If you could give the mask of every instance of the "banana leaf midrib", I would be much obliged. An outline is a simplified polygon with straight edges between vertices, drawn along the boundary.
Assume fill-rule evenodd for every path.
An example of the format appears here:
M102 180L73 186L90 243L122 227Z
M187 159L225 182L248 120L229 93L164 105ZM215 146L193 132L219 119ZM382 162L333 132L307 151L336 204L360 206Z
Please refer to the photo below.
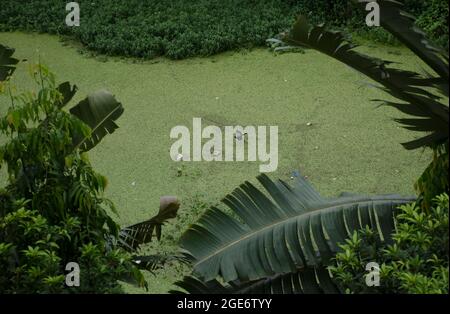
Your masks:
M327 204L327 206L319 207L312 209L310 209L306 212L300 212L296 215L288 216L271 224L263 226L263 227L245 234L237 240L233 241L230 243L216 250L211 254L208 255L200 260L197 261L193 264L196 265L200 264L215 256L216 256L223 252L227 249L235 245L235 244L250 238L254 236L259 233L296 218L300 216L305 215L311 214L318 211L330 211L338 207L345 206L350 206L359 205L367 203L373 203L387 201L398 202L402 202L406 201L409 197L402 198L398 198L388 199L390 198L376 199L376 200L365 197L359 200L352 200L349 204L344 201L337 203L331 204ZM411 198L412 202L415 198Z

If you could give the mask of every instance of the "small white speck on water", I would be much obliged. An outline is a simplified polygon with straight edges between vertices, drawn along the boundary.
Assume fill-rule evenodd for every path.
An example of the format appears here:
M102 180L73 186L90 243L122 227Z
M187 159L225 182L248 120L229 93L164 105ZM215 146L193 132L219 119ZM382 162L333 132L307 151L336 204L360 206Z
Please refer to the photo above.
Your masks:
M312 122L309 122L305 125L309 126L312 126Z
M331 179L334 181L336 181L338 179L335 177Z
M320 148L317 146L315 146L314 149L317 150Z
M217 100L219 100L219 97L217 96L214 98Z
M136 182L134 181L130 184L133 186L137 185L136 184Z
M236 131L235 136L236 139L240 141L241 140L243 139L243 135L241 131L237 130L239 131Z

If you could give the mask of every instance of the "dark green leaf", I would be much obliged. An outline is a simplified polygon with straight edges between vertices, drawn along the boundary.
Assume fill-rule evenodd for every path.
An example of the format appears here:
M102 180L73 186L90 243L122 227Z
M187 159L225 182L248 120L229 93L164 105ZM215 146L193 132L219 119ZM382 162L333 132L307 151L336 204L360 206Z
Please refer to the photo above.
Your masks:
M14 53L15 49L5 46L0 44L0 82L6 80L14 71L15 69L15 65L20 61L17 59L12 57L13 53Z
M281 181L273 183L265 174L257 177L272 199L248 182L242 185L223 200L233 212L242 219L242 223L214 207L208 211L182 237L180 246L190 254L194 269L194 275L207 282L220 276L227 282L238 280L242 282L254 281L280 274L295 273L300 270L327 264L338 248L337 244L343 242L353 231L368 225L373 228L382 228L384 240L390 238L390 229L394 226L392 212L400 205L414 201L416 197L403 197L395 195L377 196L363 196L346 194L342 197L331 199L322 198L305 179L301 178L292 187ZM312 292L320 288L317 283L309 288Z
M81 120L91 128L91 135L88 137L83 137L75 140L75 145L85 151L87 151L96 146L103 138L105 136L114 132L118 127L115 122L123 113L124 111L122 104L118 102L112 94L107 91L102 90L93 93L79 103L74 107L70 109L70 112Z

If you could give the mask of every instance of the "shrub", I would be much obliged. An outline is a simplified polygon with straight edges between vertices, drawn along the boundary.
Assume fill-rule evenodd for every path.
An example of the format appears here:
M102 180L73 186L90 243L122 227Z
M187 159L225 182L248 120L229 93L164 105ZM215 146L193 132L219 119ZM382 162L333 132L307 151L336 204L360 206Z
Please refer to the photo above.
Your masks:
M440 194L449 192L448 172L449 170L449 147L447 142L445 145L439 145L433 148L433 159L419 178L415 184L415 188L418 194L421 207L427 210L431 205L433 198Z
M113 240L119 238L120 228L110 215L115 211L113 204L102 195L107 183L106 178L94 171L84 150L98 143L107 131L114 132L110 119L115 119L110 114L94 132L74 114L62 110L76 91L68 82L56 86L54 77L44 65L30 65L30 74L37 86L37 90L16 95L12 91L14 87L8 78L18 60L11 57L13 50L0 45L0 89L7 95L0 100L10 99L10 106L0 120L0 132L3 136L0 148L0 166L6 166L8 174L7 185L0 193L0 289L4 293L84 293L88 292L107 293L120 291L119 280L131 279L145 286L142 275L134 265L131 256ZM79 263L81 280L80 287L65 287L65 266L71 262ZM79 113L89 105L95 107L94 102L102 97L102 108L96 107L94 113L108 110L109 93L95 94L96 99L85 100L70 110ZM99 131L103 133L94 139L89 136ZM92 114L89 121L96 122L96 117Z
M329 1L325 0L267 0L263 1L249 0L194 0L190 1L178 0L127 0L99 0L95 1L79 0L81 12L81 23L79 27L67 27L64 22L66 13L64 1L54 0L3 0L0 9L0 31L24 30L58 34L76 39L89 49L102 54L149 58L163 55L173 59L212 55L223 51L265 45L265 39L273 36L291 25L296 15L301 14L307 15L313 23L326 22L336 27L344 27L354 30L367 29L364 23L364 11L356 9L350 0ZM444 8L448 3L443 0L421 1L409 0L405 2L419 14L421 23L434 39L444 42L448 41L447 22L449 13ZM377 37L382 41L390 39L377 35L379 30L363 31L370 37ZM433 2L430 6L421 3Z
M449 199L447 194L443 194L434 198L434 205L429 212L423 211L416 203L400 206L401 212L396 216L397 224L397 231L392 235L393 243L387 244L381 241L377 231L369 228L354 233L352 238L348 239L345 244L341 245L342 251L336 255L335 264L329 268L334 277L335 281L342 289L348 293L448 293L449 287ZM365 266L372 261L380 264L380 286L367 286L365 280Z
M449 31L448 27L449 21L449 7L447 1L439 0L409 0L405 1L406 11L410 10L417 18L417 26L423 29L437 45L444 47L448 50L449 48Z
M5 293L112 293L122 292L117 280L130 276L130 270L134 267L128 254L119 249L107 250L103 243L95 245L91 243L83 244L73 252L70 258L75 259L80 268L80 286L68 288L65 284L65 266L68 259L62 252L67 251L71 239L76 239L78 234L85 232L78 218L73 216L58 224L52 224L36 210L26 209L26 202L17 202L16 206L19 208L0 218L0 228L3 232L0 236L0 266L2 270L0 277L0 292Z

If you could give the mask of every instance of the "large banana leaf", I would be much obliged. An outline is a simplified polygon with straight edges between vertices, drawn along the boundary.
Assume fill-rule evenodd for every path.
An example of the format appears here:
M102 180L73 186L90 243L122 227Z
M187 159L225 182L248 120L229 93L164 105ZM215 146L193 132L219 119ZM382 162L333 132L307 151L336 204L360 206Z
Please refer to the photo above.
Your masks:
M69 112L76 116L91 128L91 132L90 136L76 139L76 146L86 152L96 146L108 133L110 134L114 132L118 127L115 121L121 116L124 111L122 104L116 100L114 96L107 91L101 90L91 94L75 106Z
M15 65L20 61L12 56L15 50L12 48L10 48L0 44L0 82L5 80L13 73L15 69Z
M273 182L265 175L260 175L258 179L268 193L271 199L249 182L243 184L224 199L224 202L242 221L236 219L214 207L205 213L182 237L181 246L191 258L193 265L193 274L206 283L221 276L226 283L237 280L241 282L253 281L279 274L295 273L302 269L327 264L338 250L338 243L344 242L354 230L369 226L378 230L387 242L394 228L393 212L400 205L414 201L416 197L402 197L397 195L361 196L345 194L335 199L326 199L320 196L306 180L301 178L292 187L282 181Z
M356 46L349 42L344 34L340 32L326 30L323 25L311 27L305 17L299 17L289 34L284 35L282 40L290 46L299 46L313 48L338 60L355 69L384 86L384 90L404 103L390 102L384 103L415 117L410 119L396 119L406 128L411 130L430 133L420 138L403 144L406 149L414 149L424 146L432 146L448 142L449 130L449 115L448 104L441 103L442 95L436 95L429 88L436 88L441 91L446 89L441 87L448 84L448 55L444 56L443 52L435 50L423 39L424 35L411 27L411 19L404 17L404 13L399 11L399 5L391 1L380 1L381 11L381 16L386 15L381 21L390 27L397 30L403 41L407 42L421 39L422 43L411 43L410 47L421 51L421 57L442 76L438 77L426 77L415 72L402 70L390 67L391 62L368 56L353 50ZM396 15L400 15L404 18L393 20ZM447 72L443 71L446 66Z

